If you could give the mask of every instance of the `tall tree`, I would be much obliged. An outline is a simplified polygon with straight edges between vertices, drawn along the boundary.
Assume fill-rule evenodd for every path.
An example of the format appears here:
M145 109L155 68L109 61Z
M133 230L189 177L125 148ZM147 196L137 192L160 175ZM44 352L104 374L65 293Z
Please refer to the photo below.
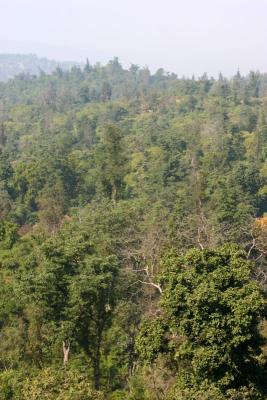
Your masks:
M121 129L117 126L113 124L107 124L104 128L101 145L99 147L97 155L97 159L100 177L102 183L106 191L110 196L111 200L115 203L123 195L124 181L127 165L127 159L123 142L123 135Z
M254 387L254 396L261 396L263 389L264 375L258 357L260 353L261 339L258 330L258 324L264 313L265 300L257 283L251 280L252 266L246 259L245 255L234 246L228 246L215 250L192 250L183 257L179 257L175 253L165 256L163 260L164 269L161 277L163 288L161 303L163 316L152 322L145 322L136 345L144 358L152 360L160 353L172 353L173 362L179 366L179 383L181 390L192 387L192 393L186 398L194 400L193 391L201 389L203 382L218 388L219 392L227 396L230 390L238 390L244 387Z

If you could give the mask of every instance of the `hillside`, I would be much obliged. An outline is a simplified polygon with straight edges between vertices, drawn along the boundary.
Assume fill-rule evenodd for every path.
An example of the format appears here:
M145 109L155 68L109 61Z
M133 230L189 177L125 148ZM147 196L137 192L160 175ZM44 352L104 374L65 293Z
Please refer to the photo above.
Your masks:
M33 54L0 54L0 81L6 81L14 77L19 74L26 74L39 75L41 71L49 74L56 70L57 66L66 71L77 63L71 62L59 62L45 58L40 58Z
M180 78L161 69L154 74L135 65L125 70L115 57L106 66L86 64L66 70L59 68L48 74L55 67L44 60L41 68L48 73L39 75L20 75L0 85L0 390L3 400L50 399L176 400L191 399L266 399L266 290L267 246L267 75L254 72L242 77L239 72L230 80L221 75L216 79L204 75L197 79ZM36 58L29 55L22 68L33 68ZM15 68L2 74L2 79L15 72ZM18 57L12 65L20 65L22 59Z

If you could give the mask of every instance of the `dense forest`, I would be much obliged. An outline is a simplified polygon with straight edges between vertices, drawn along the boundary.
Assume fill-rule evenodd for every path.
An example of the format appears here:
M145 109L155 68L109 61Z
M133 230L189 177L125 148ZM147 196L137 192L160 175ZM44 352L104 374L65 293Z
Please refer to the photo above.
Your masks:
M126 71L115 57L106 66L85 64L84 68L74 67L67 72L58 67L51 75L41 71L39 76L22 74L0 85L0 398L4 400L180 400L267 399L267 326L266 322L267 255L267 75L253 72L244 77L238 72L230 80L221 75L216 79L204 75L198 78L181 78L160 69L155 74L134 64Z

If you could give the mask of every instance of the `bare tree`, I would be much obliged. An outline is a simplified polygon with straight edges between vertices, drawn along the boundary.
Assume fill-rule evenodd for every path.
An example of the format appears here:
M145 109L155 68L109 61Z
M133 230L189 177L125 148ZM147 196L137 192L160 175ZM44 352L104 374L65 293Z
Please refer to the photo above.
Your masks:
M63 364L65 365L67 364L69 360L70 344L71 343L63 341Z

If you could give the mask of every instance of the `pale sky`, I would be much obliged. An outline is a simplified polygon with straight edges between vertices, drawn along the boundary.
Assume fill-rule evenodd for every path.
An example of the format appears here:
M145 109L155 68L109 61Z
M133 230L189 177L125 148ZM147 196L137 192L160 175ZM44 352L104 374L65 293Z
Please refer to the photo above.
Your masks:
M0 53L35 53L39 56L44 56L60 60L71 60L84 61L87 56L93 65L96 61L105 62L117 55L125 67L132 63L149 67L153 70L162 67L166 70L181 75L201 74L205 72L216 76L220 71L228 76L234 74L238 68L244 74L253 69L267 72L267 0L0 0Z

